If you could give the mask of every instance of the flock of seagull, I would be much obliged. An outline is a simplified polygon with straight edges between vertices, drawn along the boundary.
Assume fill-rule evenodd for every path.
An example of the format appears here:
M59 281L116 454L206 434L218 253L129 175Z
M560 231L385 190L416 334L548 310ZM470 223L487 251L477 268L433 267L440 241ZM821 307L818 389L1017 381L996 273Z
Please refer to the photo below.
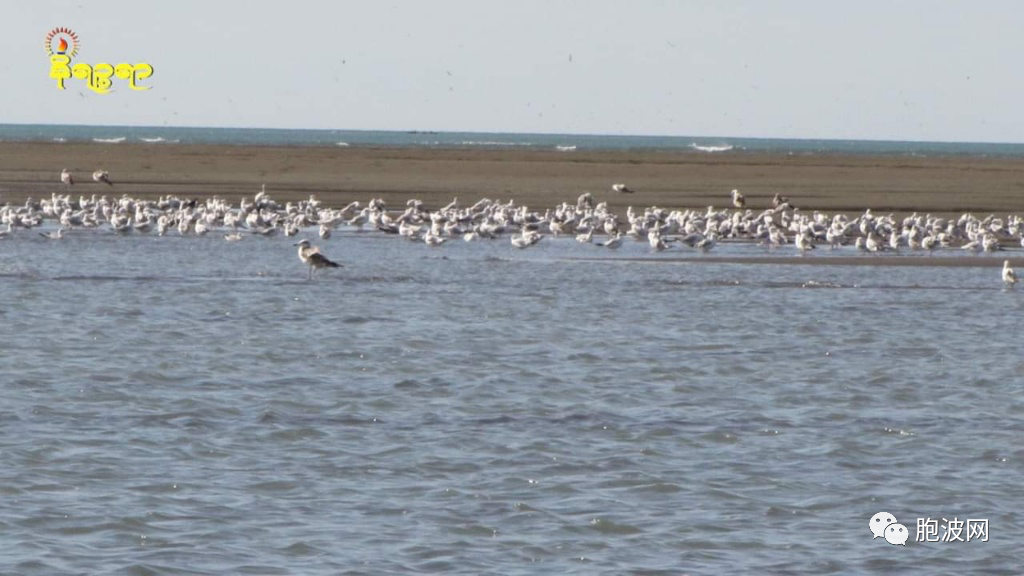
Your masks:
M647 242L656 253L677 246L709 252L722 240L751 242L771 249L792 244L801 254L825 245L834 250L851 244L859 251L867 253L953 249L975 252L994 252L1014 243L1024 247L1024 219L1015 215L978 217L966 212L955 219L916 213L901 219L866 211L856 216L799 210L785 196L775 195L770 206L759 210L748 207L745 196L735 189L731 193L731 208L670 210L653 206L637 211L631 205L623 218L609 210L608 202L596 202L590 192L539 213L512 201L503 202L482 199L468 206L456 200L431 211L420 200L410 199L401 210L390 209L377 197L364 204L354 201L341 208L326 207L314 196L302 201L279 204L263 190L235 205L217 197L185 199L169 196L153 200L92 194L73 197L69 189L76 182L67 168L60 173L66 194L52 193L50 199L27 199L23 205L0 205L0 239L54 220L60 228L40 235L58 241L71 229L106 229L118 234L199 235L220 232L226 241L240 241L247 235L297 235L305 228L316 227L320 238L326 241L337 227L371 229L437 247L457 237L469 241L508 237L512 248L527 249L548 236L574 236L577 241L615 250L627 239ZM299 257L311 271L338 266L307 240L297 243ZM1017 277L1006 260L1002 277L1007 286L1015 285ZM115 186L104 169L91 174L94 182ZM610 190L624 194L634 193L624 184L616 183Z

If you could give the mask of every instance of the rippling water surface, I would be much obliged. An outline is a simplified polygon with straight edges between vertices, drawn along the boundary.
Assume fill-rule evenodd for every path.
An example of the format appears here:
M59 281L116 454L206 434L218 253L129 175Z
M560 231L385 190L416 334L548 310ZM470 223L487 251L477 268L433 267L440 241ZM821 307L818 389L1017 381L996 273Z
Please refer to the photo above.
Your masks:
M628 245L615 255L571 240L544 239L535 249L516 251L506 243L452 242L436 249L374 234L338 234L321 246L344 266L309 281L289 238L152 237L76 231L57 243L26 232L0 242L0 378L0 572L15 574L366 574L427 572L520 574L934 572L1017 572L1022 564L1024 363L1019 342L1024 290L1004 291L998 276L1002 257L973 257L979 266L891 266L895 259L864 259L874 265L804 265L818 255L764 264L711 261L711 256L765 254L754 246L722 246L707 257L693 252L650 254L645 244ZM917 518L951 519L989 519L989 542L914 542ZM871 538L868 519L881 510L892 514L912 532L906 548Z

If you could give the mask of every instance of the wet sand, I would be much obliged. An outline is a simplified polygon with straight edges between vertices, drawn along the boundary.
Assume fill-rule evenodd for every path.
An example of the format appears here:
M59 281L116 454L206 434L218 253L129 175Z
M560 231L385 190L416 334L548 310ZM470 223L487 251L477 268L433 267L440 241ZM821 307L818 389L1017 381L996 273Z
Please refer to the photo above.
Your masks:
M608 201L612 210L623 215L627 206L681 208L729 207L729 192L736 187L747 196L747 208L765 209L776 192L788 196L801 210L858 213L869 207L877 213L1024 213L1024 159L964 156L934 157L750 154L746 153L537 151L222 146L165 144L41 143L0 142L0 201L19 204L27 198L67 192L77 195L122 194L150 198L168 194L202 198L213 194L233 201L257 192L264 183L270 196L280 201L303 199L314 193L329 207L381 196L390 207L402 207L409 198L419 198L429 207L443 206L457 196L462 204L485 198L517 201L539 211L591 191L596 201ZM111 187L90 180L95 168L107 169L115 185ZM67 167L75 174L76 184L68 189L60 184L60 170ZM635 194L619 194L609 188L616 182L626 183Z

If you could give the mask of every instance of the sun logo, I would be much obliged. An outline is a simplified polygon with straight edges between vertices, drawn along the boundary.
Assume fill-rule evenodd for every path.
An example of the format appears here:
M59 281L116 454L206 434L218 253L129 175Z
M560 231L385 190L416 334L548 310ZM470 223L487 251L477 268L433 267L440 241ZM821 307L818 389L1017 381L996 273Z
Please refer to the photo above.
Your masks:
M46 36L45 45L45 49L48 55L66 55L70 58L74 57L79 53L80 43L78 37L71 29L64 27L59 27L50 31Z

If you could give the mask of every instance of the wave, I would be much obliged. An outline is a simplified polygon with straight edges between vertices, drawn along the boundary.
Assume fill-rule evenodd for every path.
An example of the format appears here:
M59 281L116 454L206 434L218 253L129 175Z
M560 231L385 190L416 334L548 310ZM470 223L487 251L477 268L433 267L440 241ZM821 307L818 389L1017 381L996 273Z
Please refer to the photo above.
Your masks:
M559 145L555 147L559 151L574 151L578 148L577 147L576 145Z
M119 137L115 138L111 138L107 139L103 138L92 138L92 141L98 143L120 143L126 140L126 137Z
M533 142L519 142L497 141L481 141L463 140L460 144L464 146L474 146L497 147L528 146L534 146Z
M722 152L733 150L735 146L726 144L717 146L702 146L695 143L691 143L690 147L696 150L709 153Z
M139 137L139 140L146 143L168 143L172 144L180 142L180 139L168 140L162 137L153 137L155 138L147 137Z

